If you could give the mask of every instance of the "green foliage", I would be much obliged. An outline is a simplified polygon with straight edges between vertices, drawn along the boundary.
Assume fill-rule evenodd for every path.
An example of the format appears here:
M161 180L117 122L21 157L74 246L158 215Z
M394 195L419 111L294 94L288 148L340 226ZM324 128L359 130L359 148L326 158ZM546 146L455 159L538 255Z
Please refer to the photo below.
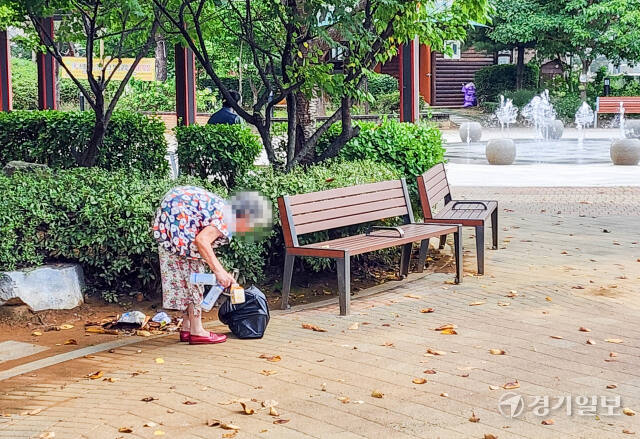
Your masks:
M181 172L185 174L197 176L201 178L209 178L228 187L233 187L235 179L246 173L252 166L262 148L259 138L246 126L242 124L216 124L214 125L202 125L180 126L176 127L175 132L178 145L177 153Z
M381 95L388 94L394 92L399 91L398 86L399 88L398 80L391 75L375 73L376 72L369 72L367 75L367 84L368 90L374 98L376 98Z
M12 57L11 61L12 77L13 103L13 108L17 110L33 110L37 109L38 102L37 95L37 71L36 64L29 60L16 58Z
M164 82L155 81L155 82L142 81L131 79L118 103L117 108L140 112L145 111L153 112L160 111L175 111L176 104L175 97L175 79L168 80Z
M284 244L277 203L277 198L282 195L293 195L398 178L400 174L387 164L371 160L346 161L340 160L331 160L307 168L297 167L288 173L277 171L270 167L257 169L238 179L236 189L258 191L273 202L274 214L274 230L268 240L264 242L264 253L268 265L276 270L281 270L284 259ZM304 235L301 242L316 242L352 234L360 229L352 227ZM308 268L314 271L321 271L331 266L331 261L327 259L309 258L306 262Z
M381 163L386 163L403 175L410 179L421 174L434 165L443 161L444 157L444 151L441 133L434 125L427 123L403 123L393 120L385 120L379 124L371 122L357 122L360 129L359 135L348 142L340 152L340 157L346 160L370 160ZM339 135L341 129L339 124L334 124L327 132L319 142L318 147L320 151L329 146L335 137Z
M575 93L564 93L551 95L550 100L557 114L557 118L561 120L565 123L573 123L575 119L575 114L582 103L582 100L579 94L574 92Z
M381 94L377 96L371 106L372 110L380 114L390 114L399 113L400 105L400 92L397 90L387 93Z
M95 115L90 112L36 111L14 111L10 113L0 113L0 165L12 160L21 160L45 164L53 168L69 168L77 166L74 156L75 149L84 146L90 136ZM109 125L103 145L99 152L96 166L106 169L136 169L146 173L156 173L164 175L168 172L168 164L164 157L166 153L165 127L162 121L139 114L127 112L115 112Z
M475 73L474 82L476 86L476 92L479 102L490 101L497 101L498 94L508 91L516 90L516 65L512 64L504 64L502 65L495 65L482 68ZM538 68L531 65L525 65L523 75L522 87L526 89L532 89L537 87L538 75Z
M520 109L521 109L531 101L539 92L537 89L520 89L522 90L510 91L505 91L501 94L507 99L511 99L514 105Z

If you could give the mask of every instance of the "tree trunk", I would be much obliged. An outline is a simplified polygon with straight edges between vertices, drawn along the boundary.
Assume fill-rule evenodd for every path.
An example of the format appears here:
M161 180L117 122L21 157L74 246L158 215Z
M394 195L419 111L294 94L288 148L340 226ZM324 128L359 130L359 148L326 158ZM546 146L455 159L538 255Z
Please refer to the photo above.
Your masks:
M301 92L295 93L296 109L296 134L294 151L297 157L306 145L307 140L313 135L314 129L314 118L312 114L312 109L311 100ZM312 163L315 156L315 150L311 148L299 161L300 164L307 164Z
M582 69L581 74L579 79L580 83L579 90L580 88L580 96L583 101L587 101L587 91L588 73L592 60L590 59L582 59Z
M77 164L82 167L92 167L96 164L99 152L102 146L106 132L108 123L109 121L105 119L103 110L96 110L96 121L92 131L92 134L84 149L76 158Z
M166 42L165 37L160 32L156 32L155 39L156 43L155 50L155 60L156 80L163 82L165 82L167 78L167 63Z
M516 68L516 89L521 90L523 86L524 64L524 59L525 49L524 45L518 45L517 63Z

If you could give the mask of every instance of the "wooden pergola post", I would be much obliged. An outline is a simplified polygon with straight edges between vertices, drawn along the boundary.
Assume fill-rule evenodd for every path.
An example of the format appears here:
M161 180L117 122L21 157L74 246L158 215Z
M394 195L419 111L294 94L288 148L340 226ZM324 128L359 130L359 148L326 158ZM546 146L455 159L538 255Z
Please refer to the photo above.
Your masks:
M176 102L176 113L179 125L193 125L196 121L196 87L195 64L195 57L193 51L189 48L179 45L175 45L175 52Z
M40 110L53 109L57 109L56 96L56 62L52 55L47 52L37 54L38 88L38 107ZM42 28L40 37L42 41L52 41L54 38L54 21L53 17L40 18Z
M8 33L6 30L0 30L0 111L8 112L12 110L12 95L11 72L11 57Z
M399 52L400 99L400 118L401 122L417 122L419 119L419 90L420 86L419 69L420 65L419 60L419 42L417 37L410 42L401 46Z

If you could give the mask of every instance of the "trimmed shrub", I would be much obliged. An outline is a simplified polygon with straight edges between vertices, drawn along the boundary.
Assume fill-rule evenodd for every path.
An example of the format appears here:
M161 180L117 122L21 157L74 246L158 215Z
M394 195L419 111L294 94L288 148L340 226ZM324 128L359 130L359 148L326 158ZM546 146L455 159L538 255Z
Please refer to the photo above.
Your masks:
M397 79L390 75L371 72L367 74L367 87L369 92L375 97L377 97L384 94L388 94L399 90L399 85Z
M476 94L479 102L490 101L497 101L498 95L506 91L512 91L516 89L516 64L504 64L502 65L495 65L482 68L475 73L474 80L476 87ZM522 87L525 89L533 89L537 87L539 69L532 65L525 65L523 76L523 82Z
M227 196L226 189L206 181L190 177L182 177L177 181L125 170L111 172L99 169L75 168L77 169L17 173L12 177L0 176L0 236L0 271L37 265L47 262L74 262L82 264L89 286L101 292L105 298L114 299L118 293L133 291L159 291L159 274L156 242L152 236L150 227L163 195L172 187L187 184L203 187L223 197ZM294 194L395 178L398 174L384 165L371 162L338 162L334 161L304 169L299 168L286 175L265 167L241 178L239 188L258 190L274 201L280 194ZM256 282L262 279L265 266L274 265L280 271L284 248L276 205L274 230L264 241L256 242L236 238L216 251L225 268L239 268L242 282ZM313 266L317 270L324 268L327 264L316 260Z
M379 124L372 122L358 122L357 125L361 128L359 135L348 142L340 152L340 157L346 160L369 160L386 163L399 172L403 176L410 178L418 176L436 164L444 161L444 151L441 133L437 127L428 123L403 123L393 120L385 120ZM340 124L334 124L318 142L318 150L323 152L339 134L341 130Z
M80 145L85 145L90 137L95 118L94 112L32 111L15 111L8 113L0 113L0 165L12 160L20 160L45 164L53 168L71 168L77 166L72 150ZM166 153L165 126L161 120L130 112L114 112L106 133L103 145L100 149L96 166L107 170L122 169L134 169L147 173L167 174L168 164L164 157Z
M578 93L564 93L561 95L552 95L550 98L552 104L557 114L557 118L561 120L565 123L573 123L575 120L575 114L582 103L582 99Z
M505 99L512 99L514 105L520 110L525 106L538 94L538 90L534 89L523 89L515 91L505 91L500 94L504 95Z
M235 179L244 174L251 168L262 148L261 140L246 125L240 124L228 125L222 124L214 125L196 125L176 127L175 132L178 145L177 151L181 173L197 176L203 179L209 178L228 187L233 187Z

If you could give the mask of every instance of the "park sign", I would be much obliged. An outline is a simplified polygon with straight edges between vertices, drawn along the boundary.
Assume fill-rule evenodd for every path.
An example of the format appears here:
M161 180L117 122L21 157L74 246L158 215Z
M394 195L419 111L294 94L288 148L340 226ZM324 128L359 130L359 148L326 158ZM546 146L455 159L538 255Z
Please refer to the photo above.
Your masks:
M142 58L136 67L133 74L133 78L142 81L155 81L155 58ZM82 57L68 57L64 56L63 61L73 76L78 79L87 79L86 70L86 58ZM107 67L105 74L108 77L118 65L117 71L113 75L112 79L117 80L122 80L131 67L135 60L134 58L121 58L119 67L117 60L113 60ZM99 77L102 73L103 65L109 62L109 58L105 57L102 61L98 58L94 58L93 67L93 73L94 77ZM68 73L64 68L60 68L60 78L70 78Z

